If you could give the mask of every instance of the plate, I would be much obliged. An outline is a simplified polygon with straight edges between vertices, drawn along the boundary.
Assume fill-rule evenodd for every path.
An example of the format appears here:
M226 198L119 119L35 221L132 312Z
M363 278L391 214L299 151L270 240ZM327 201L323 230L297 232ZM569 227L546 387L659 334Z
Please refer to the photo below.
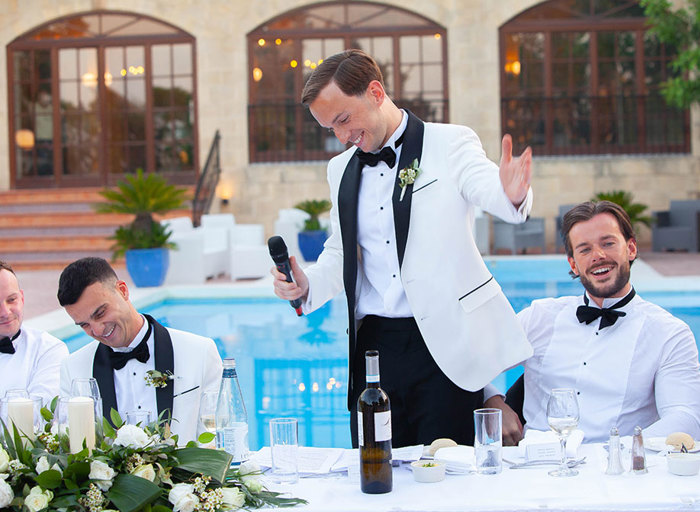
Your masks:
M644 443L645 448L649 449L649 450L658 452L663 451L678 451L673 449L670 445L666 445L665 441L666 437L652 437L645 440ZM692 449L688 450L690 453L699 452L700 450L700 442L696 439L695 445Z

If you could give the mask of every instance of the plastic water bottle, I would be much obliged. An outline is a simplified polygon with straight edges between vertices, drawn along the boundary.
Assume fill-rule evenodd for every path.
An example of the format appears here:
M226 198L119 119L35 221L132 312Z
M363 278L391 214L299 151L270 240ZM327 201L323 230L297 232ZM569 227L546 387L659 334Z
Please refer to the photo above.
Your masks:
M249 459L248 428L247 414L236 372L235 358L226 358L223 362L223 373L216 411L216 445L218 449L222 449L232 455L232 464L237 465Z

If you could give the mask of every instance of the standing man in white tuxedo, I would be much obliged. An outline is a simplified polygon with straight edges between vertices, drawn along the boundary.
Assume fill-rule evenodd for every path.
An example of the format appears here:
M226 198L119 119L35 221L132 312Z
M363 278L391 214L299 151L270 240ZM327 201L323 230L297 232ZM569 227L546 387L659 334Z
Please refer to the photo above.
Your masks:
M342 143L355 146L332 159L327 166L332 201L331 234L317 263L303 271L293 257L290 261L296 283L286 283L282 274L273 269L275 294L286 300L302 298L304 311L312 312L345 288L349 317L349 403L353 444L357 443L355 411L358 397L365 385L364 352L372 348L380 351L381 384L390 396L392 411L392 442L395 447L429 442L447 436L465 445L474 443L472 410L482 405L482 388L503 370L532 353L513 310L481 258L471 230L475 205L512 223L524 222L531 206L531 149L513 159L511 137L504 136L500 168L487 159L476 134L467 127L423 122L408 111L399 109L385 93L382 75L375 61L361 50L348 50L324 60L309 77L301 98L319 124L333 132ZM415 160L419 169L415 180L400 179Z
M58 300L78 326L95 340L72 354L64 361L61 371L61 394L69 397L72 380L76 378L94 377L98 383L103 403L103 415L109 419L111 408L116 409L124 419L129 411L150 411L154 420L162 414L171 418L170 426L173 433L178 435L181 443L196 439L205 429L199 420L200 401L203 392L217 392L222 374L222 363L213 339L165 327L148 315L141 315L129 300L129 291L126 283L120 279L105 259L89 257L75 261L64 269L59 280ZM165 387L155 387L146 380L148 372L153 370L172 377Z
M24 389L31 395L41 396L43 403L48 404L59 392L59 380L61 363L68 355L68 349L62 341L45 332L23 326L24 295L20 287L15 273L9 264L0 260L0 398L10 389Z

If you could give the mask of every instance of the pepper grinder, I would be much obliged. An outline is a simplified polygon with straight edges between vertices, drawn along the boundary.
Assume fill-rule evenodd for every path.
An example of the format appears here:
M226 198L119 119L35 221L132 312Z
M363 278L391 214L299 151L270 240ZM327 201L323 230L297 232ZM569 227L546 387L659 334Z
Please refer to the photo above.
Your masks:
M644 445L643 442L642 430L640 426L635 427L632 443L632 473L641 474L647 473Z
M620 437L617 427L612 427L610 433L608 448L608 465L605 474L610 475L618 475L623 473L624 471L621 461Z

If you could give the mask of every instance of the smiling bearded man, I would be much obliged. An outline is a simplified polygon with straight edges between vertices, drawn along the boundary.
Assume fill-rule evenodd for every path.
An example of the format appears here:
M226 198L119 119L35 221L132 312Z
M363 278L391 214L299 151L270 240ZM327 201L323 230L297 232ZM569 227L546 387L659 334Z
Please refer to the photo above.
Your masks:
M178 435L182 443L195 439L205 430L199 419L200 400L203 392L217 392L222 374L222 363L215 344L212 339L165 327L147 315L141 315L129 300L129 290L127 284L119 279L109 263L100 258L84 258L71 263L60 275L58 295L59 302L79 327L96 341L88 344L72 354L65 360L61 369L61 396L70 396L73 379L94 377L98 383L103 403L103 415L110 419L110 409L115 408L124 419L130 411L150 412L153 421L161 415L172 420L171 431ZM156 388L145 379L154 370L173 377L164 386Z
M644 300L636 293L630 282L630 267L637 255L636 241L629 217L621 207L609 201L579 203L563 217L562 234L572 275L580 278L586 291L584 295L537 300L518 314L535 354L524 362L524 392L523 415L528 429L549 430L546 411L549 394L553 388L575 388L581 415L579 426L584 432L587 443L607 440L611 427L617 426L621 435L631 435L635 426L643 426L645 436L664 436L682 430L697 439L700 435L700 377L697 346L693 334L687 325L660 307ZM495 395L488 404L495 407L501 398Z

